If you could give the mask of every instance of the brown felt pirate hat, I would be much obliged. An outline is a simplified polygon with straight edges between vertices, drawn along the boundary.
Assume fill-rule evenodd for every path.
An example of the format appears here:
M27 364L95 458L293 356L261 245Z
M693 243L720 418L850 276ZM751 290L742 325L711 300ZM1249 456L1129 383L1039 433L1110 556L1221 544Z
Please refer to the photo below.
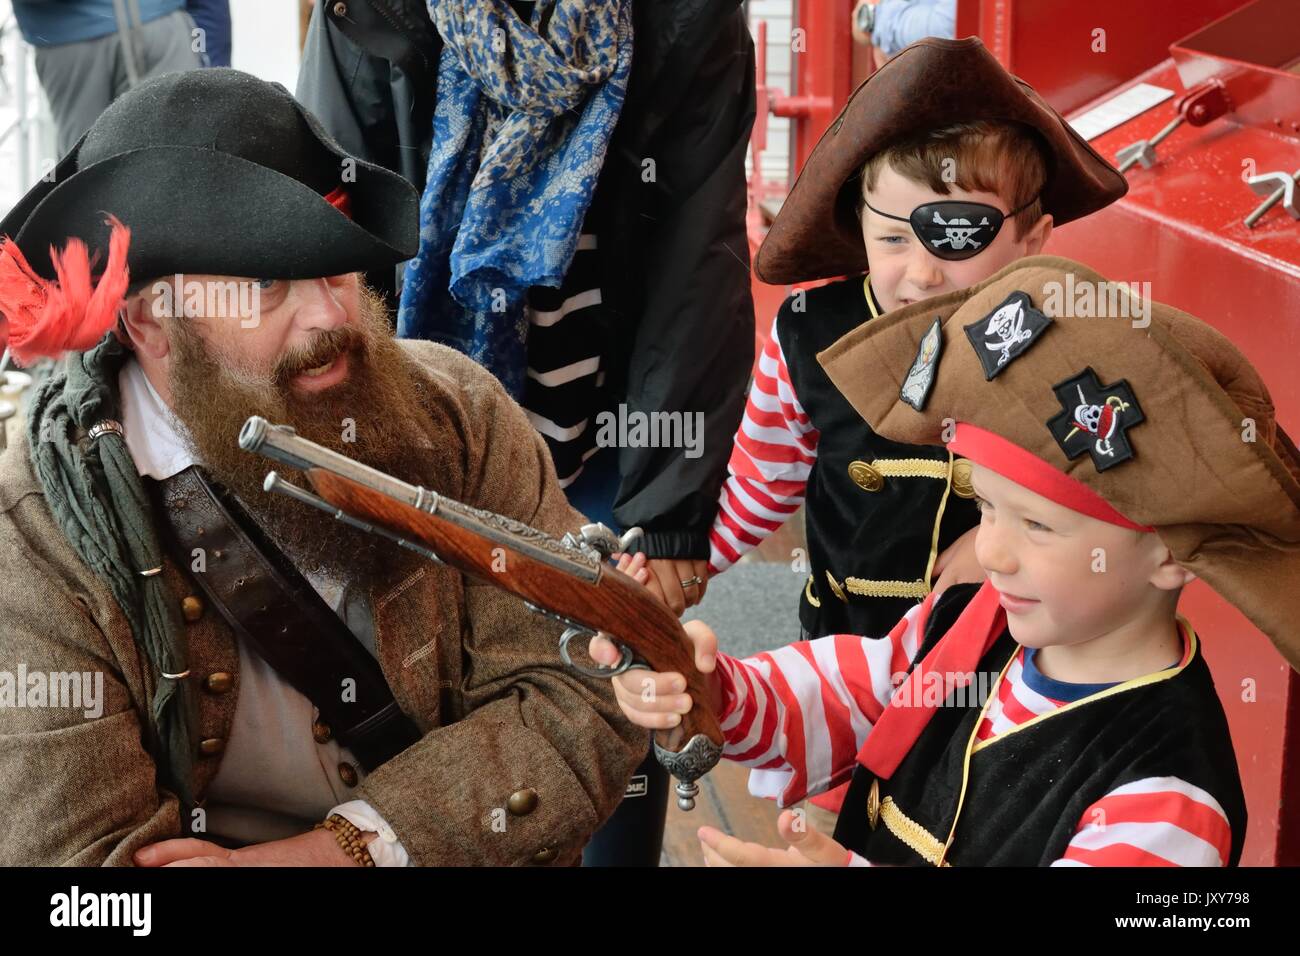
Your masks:
M1042 208L1059 225L1101 209L1126 194L1128 181L1082 139L1030 86L1006 71L975 36L957 40L928 38L909 45L859 86L812 152L757 253L754 268L761 280L776 285L866 271L867 261L855 204L859 170L869 158L893 143L930 130L982 120L1018 122L1038 133L1048 162L1047 179L1041 194Z
M1062 257L1036 256L1015 262L974 287L908 306L857 328L818 355L829 377L873 429L887 439L916 444L941 444L1061 503L1104 520L1157 532L1177 560L1234 605L1269 636L1294 669L1300 665L1300 452L1276 422L1272 400L1256 369L1227 338L1199 319L1160 303L1146 303L1146 312L1094 271ZM1086 286L1110 309L1110 317L1069 317Z

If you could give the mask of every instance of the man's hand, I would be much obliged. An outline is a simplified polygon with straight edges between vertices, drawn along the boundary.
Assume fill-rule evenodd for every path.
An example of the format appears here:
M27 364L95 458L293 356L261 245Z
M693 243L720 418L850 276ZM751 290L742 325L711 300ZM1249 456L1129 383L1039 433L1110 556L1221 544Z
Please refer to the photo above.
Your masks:
M319 829L281 840L231 850L207 841L191 838L165 840L139 849L134 853L134 862L141 867L175 866L182 867L269 866L357 866L356 862L344 851L330 831ZM373 833L366 833L366 844L378 836Z
M962 583L983 583L987 575L975 556L975 542L978 528L973 528L961 536L938 556L932 573L937 577L932 589L937 594L953 584Z
M707 559L651 559L647 564L658 584L658 590L665 602L674 613L680 616L686 609L699 603L706 590L709 572ZM684 586L682 582L698 582Z
M778 829L787 846L783 849L765 847L756 843L742 841L705 825L697 831L706 866L846 866L851 856L847 849L809 824L803 815L787 809L778 819Z

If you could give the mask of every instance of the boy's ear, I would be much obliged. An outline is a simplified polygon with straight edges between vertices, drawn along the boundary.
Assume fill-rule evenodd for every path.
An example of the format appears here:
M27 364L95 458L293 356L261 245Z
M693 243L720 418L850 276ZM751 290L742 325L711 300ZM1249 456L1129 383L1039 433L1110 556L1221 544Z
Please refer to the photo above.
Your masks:
M1196 579L1196 575L1177 562L1167 548L1163 548L1163 560L1153 573L1150 579L1152 585L1162 590L1176 590L1185 586Z
M1023 240L1025 244L1024 256L1032 256L1040 253L1050 236L1053 229L1053 218L1051 214L1043 214L1026 233Z

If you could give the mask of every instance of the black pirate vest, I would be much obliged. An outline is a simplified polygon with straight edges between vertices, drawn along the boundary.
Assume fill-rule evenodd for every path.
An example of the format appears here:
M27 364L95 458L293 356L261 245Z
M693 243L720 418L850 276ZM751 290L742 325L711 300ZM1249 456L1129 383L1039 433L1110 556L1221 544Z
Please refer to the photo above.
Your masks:
M969 463L953 463L949 452L941 446L917 446L885 440L874 432L829 380L815 356L849 331L881 313L875 301L868 301L864 277L859 276L812 289L784 301L778 317L777 334L798 401L820 433L818 452L807 482L805 511L809 574L800 603L800 622L811 638L839 632L881 637L930 591L928 574L934 558L980 520L969 483Z
M1116 787L1148 777L1175 776L1210 793L1223 808L1233 832L1229 865L1237 865L1245 832L1246 808L1227 722L1198 644L1187 664L1084 698L1022 728L976 744L965 769L966 749L983 715L978 695L956 690L933 716L891 778L882 780L860 765L856 767L835 831L835 839L874 863L897 865L935 865L942 855L943 865L996 866L1046 866L1062 856L1088 807ZM922 659L951 626L979 588L975 585L956 585L946 590L933 608L916 660ZM990 697L997 694L995 680L1019 648L1006 630L980 662L978 672L989 674Z

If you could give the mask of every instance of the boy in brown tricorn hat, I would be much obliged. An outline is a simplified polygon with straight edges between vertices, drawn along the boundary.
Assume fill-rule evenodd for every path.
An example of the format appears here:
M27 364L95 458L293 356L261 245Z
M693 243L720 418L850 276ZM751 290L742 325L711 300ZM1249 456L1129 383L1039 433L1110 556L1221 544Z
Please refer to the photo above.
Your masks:
M1121 318L1069 318L1059 307L1062 287L1109 288L1102 277L1066 259L1042 256L1015 263L974 288L917 304L855 330L818 356L829 377L874 430L893 441L944 444L969 460L982 514L975 552L989 579L932 593L883 638L828 636L740 661L717 654L715 636L701 623L688 624L702 670L712 670L728 756L755 768L749 788L787 804L852 777L833 841L783 815L779 827L792 848L780 852L702 829L706 859L714 864L1077 865L1236 865L1241 855L1246 810L1228 727L1194 628L1175 612L1182 586L1198 576L1263 629L1294 668L1300 666L1295 596L1300 575L1300 453L1276 422L1269 393L1253 367L1226 338L1189 314L1151 303L1148 324ZM644 727L672 727L688 706L669 675L651 675L658 696L645 702L639 676L616 682L622 709ZM1024 335L1008 350L1001 332L1011 312Z

